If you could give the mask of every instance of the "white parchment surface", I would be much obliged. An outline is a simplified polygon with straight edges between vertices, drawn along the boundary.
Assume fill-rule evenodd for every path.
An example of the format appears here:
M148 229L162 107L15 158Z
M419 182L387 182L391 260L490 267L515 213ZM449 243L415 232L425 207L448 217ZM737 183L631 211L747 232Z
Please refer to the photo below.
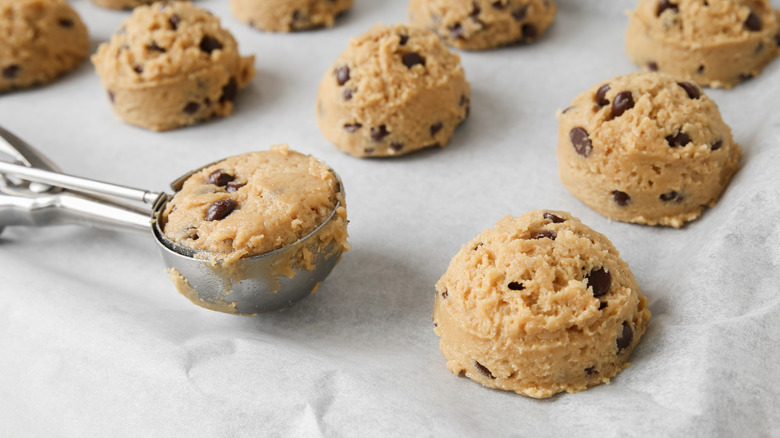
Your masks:
M197 4L213 11L236 36L242 53L255 54L258 75L241 95L234 116L167 133L152 133L123 124L111 113L108 100L90 63L46 87L0 95L0 124L43 151L70 174L159 191L182 173L221 158L285 142L328 163L341 174L346 190L352 248L315 294L284 312L254 317L238 317L200 309L178 294L169 281L151 237L72 226L41 228L7 227L0 236L0 436L349 436L780 436L780 60L770 65L763 75L729 91L708 90L744 150L742 168L716 207L681 230L609 222L565 191L557 176L555 112L588 87L615 75L635 70L622 49L630 1L604 0L557 0L559 11L553 28L536 44L483 52L460 52L472 92L472 115L447 147L392 160L360 160L339 152L320 135L313 115L318 82L348 41L377 22L394 23L406 20L406 0L361 0L331 29L291 34L271 34L251 30L231 16L227 0L198 0ZM611 239L631 267L650 303L653 318L628 367L609 384L540 401L487 388L447 371L430 318L435 283L461 245L506 214L519 215L534 208L565 209ZM90 29L93 50L110 36L130 13L102 9L85 0L71 1Z

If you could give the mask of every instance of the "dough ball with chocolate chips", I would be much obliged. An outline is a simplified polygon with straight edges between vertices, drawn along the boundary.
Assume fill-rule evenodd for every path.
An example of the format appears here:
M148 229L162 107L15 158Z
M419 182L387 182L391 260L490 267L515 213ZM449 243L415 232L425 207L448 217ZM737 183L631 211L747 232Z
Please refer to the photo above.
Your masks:
M354 0L231 0L230 5L234 15L241 21L254 28L267 31L286 32L313 28L333 26L336 17L349 9L352 5Z
M456 127L468 117L470 108L470 89L458 56L450 52L431 31L398 25L392 26L376 25L366 33L350 40L348 47L326 72L321 82L317 98L317 121L324 136L341 150L357 157L381 157L403 155L423 148L435 146L444 147L450 140Z
M89 45L87 30L76 12L63 0L0 0L0 92L16 89L21 89L43 84L51 81L81 64L88 55Z
M248 84L254 74L254 57L240 57L235 39L209 11L195 7L189 1L160 3L136 8L109 42L102 44L92 59L114 110L125 122L156 131L163 131L194 124L212 117L231 115L237 92Z
M328 166L312 157L291 150L285 145L277 145L268 151L247 153L229 158L201 169L189 177L167 205L162 217L163 232L172 241L190 248L218 253L220 261L226 262L267 253L288 245L307 235L325 222L336 208L335 217L327 225L328 229L320 237L323 248L333 244L346 250L347 225L344 193L340 183Z
M104 8L117 9L129 10L142 5L146 5L154 3L160 0L92 0L92 2Z
M626 48L631 60L646 70L666 72L680 79L704 86L729 88L747 79L758 75L769 62L780 54L780 14L772 9L768 0L640 0L635 11L630 14L630 23L627 31Z
M535 398L546 398L560 392L576 392L607 382L628 365L627 361L642 336L651 317L646 300L627 264L620 258L617 250L605 236L591 229L565 211L535 210L518 217L507 216L499 221L494 228L484 231L460 249L437 284L433 315L436 334L440 336L440 348L447 361L447 368L456 375L461 373L485 386L512 391Z
M490 49L514 43L529 43L538 40L553 22L557 9L552 0L411 0L408 7L409 21L412 26L432 29L448 44L459 49L478 50Z
M700 216L705 209L714 205L738 169L741 150L721 116L716 104L704 94L698 86L661 73L636 73L617 77L598 83L575 99L570 107L559 113L558 156L560 178L567 189L583 202L604 216L620 221L677 227Z

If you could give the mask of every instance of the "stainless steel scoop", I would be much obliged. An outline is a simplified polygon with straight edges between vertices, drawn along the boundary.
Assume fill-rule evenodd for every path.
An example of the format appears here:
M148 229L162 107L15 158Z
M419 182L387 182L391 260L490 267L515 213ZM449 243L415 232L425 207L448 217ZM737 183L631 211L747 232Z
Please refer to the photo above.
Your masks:
M336 217L337 205L326 220L311 232L294 243L268 253L240 259L226 269L206 252L178 245L163 234L159 220L169 198L167 193L136 189L63 174L48 158L0 126L0 152L12 157L16 163L10 163L0 160L0 233L6 225L42 226L75 223L115 230L129 230L152 235L157 243L164 262L179 291L194 303L212 310L249 315L274 311L285 308L313 292L328 275L340 258L342 247L333 244L323 248L318 241L319 235L326 225ZM295 257L304 247L313 253L314 257L309 270L294 263ZM180 190L185 180L199 169L174 180L170 187L175 191ZM135 201L149 207L141 207L121 202L116 199ZM338 182L338 189L343 191L343 185L337 174L333 172ZM290 268L295 272L291 278L283 274Z

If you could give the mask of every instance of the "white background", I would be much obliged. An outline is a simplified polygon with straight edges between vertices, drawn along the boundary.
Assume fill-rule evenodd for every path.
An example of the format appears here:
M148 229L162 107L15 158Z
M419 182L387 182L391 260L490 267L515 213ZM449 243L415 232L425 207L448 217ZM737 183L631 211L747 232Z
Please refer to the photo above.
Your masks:
M256 55L257 76L239 96L233 116L173 132L155 133L125 125L112 114L107 97L90 62L50 86L0 95L0 124L42 150L68 173L147 189L162 190L180 174L221 158L285 142L328 163L340 173L346 188L352 247L318 292L284 312L254 317L231 316L198 308L174 291L150 237L69 226L40 229L12 227L0 234L0 436L477 436L712 436L723 435L766 436L780 433L780 315L780 227L776 224L780 213L780 61L775 61L761 76L730 91L709 90L744 150L741 169L717 206L681 230L610 222L568 194L557 177L555 112L587 88L610 77L635 70L623 50L628 0L560 0L556 23L538 43L485 52L460 52L472 91L472 115L447 147L396 159L362 160L341 153L321 137L313 113L319 80L351 38L378 22L405 22L406 1L361 0L331 29L291 34L271 34L251 30L233 18L225 0L199 0L197 4L213 11L236 36L242 53ZM649 301L654 317L628 368L607 385L541 400L489 389L447 371L430 318L435 283L461 245L506 214L518 215L535 208L568 210L611 239L631 267ZM89 27L93 50L110 36L129 13L101 9L84 0L71 1Z

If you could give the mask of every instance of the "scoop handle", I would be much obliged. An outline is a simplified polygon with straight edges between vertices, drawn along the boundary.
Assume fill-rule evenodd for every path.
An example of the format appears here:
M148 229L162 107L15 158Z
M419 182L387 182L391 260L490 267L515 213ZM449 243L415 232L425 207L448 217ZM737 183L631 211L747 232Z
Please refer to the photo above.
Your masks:
M151 211L141 208L105 200L97 200L71 193L66 191L54 194L46 194L28 197L12 195L0 194L0 230L5 226L11 225L32 226L43 226L73 224L92 226L117 231L132 231L149 235L151 228Z
M82 193L104 197L119 198L141 202L152 206L159 197L161 193L127 187L69 175L0 161L0 174L14 176L25 180L52 185Z

